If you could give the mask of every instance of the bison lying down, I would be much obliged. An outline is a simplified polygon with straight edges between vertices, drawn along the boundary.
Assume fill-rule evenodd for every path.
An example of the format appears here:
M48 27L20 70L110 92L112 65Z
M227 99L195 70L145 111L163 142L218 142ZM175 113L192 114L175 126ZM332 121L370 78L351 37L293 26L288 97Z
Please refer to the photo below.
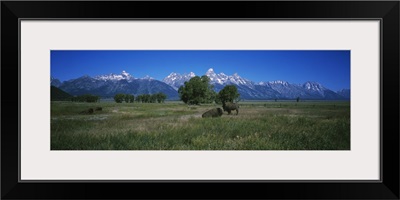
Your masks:
M220 117L223 113L222 109L220 108L215 108L210 110L209 110L202 115L203 118L210 117Z
M80 114L93 114L94 112L93 108L89 108L88 110L85 110L79 113Z
M102 111L102 107L97 107L95 108L90 108L79 113L80 114L93 114L95 110L96 111Z

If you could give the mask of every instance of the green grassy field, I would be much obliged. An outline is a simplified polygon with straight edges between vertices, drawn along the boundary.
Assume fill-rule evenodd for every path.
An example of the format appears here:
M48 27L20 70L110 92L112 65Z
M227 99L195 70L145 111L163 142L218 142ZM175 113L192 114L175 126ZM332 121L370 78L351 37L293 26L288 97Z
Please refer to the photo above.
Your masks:
M167 102L163 104L125 103L118 104L113 102L91 103L61 102L51 102L51 150L58 150L350 150L350 102L266 102L246 101L240 103L240 110L239 115L229 115L225 112L220 118L202 118L201 115L207 110L222 106L216 105L189 106L179 102ZM84 110L100 106L104 110L84 115L78 113Z

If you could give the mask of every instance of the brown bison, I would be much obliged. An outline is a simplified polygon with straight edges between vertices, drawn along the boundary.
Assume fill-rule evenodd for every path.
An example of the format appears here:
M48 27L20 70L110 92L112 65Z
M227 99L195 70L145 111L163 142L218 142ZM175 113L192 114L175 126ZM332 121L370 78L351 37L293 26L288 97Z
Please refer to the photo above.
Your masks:
M88 110L83 110L85 111L80 112L80 114L93 114L94 112L93 108L89 108Z
M202 115L203 118L212 117L212 118L216 117L220 117L223 113L222 109L220 108L215 108L210 110L209 110Z
M236 115L238 115L239 111L239 105L235 104L237 103L226 102L228 103L223 103L223 110L228 112L228 114L232 114L231 113L232 110L236 110Z

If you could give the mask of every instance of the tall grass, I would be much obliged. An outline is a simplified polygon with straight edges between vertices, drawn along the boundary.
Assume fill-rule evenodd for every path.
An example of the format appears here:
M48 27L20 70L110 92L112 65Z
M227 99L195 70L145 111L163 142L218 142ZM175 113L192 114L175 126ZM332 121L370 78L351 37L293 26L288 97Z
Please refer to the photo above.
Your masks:
M52 102L51 107L51 150L58 150L350 150L350 106L348 102L261 102L241 103L239 115L229 115L225 112L220 118L201 118L201 114L217 105L188 106L180 103L152 104L143 104L137 103L131 104L101 103L89 104L91 103ZM79 115L79 111L100 105L104 109L91 115Z

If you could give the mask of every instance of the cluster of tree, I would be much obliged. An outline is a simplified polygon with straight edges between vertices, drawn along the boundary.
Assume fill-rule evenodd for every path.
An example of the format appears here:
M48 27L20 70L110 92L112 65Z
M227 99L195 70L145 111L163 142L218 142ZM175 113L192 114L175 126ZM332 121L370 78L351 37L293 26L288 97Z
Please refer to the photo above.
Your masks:
M119 93L118 95L117 93L114 97L115 102L118 103L122 103L124 101L127 103L133 103L135 98L134 95L129 94L125 94Z
M135 101L139 103L163 103L167 97L165 94L160 92L161 93L151 94L153 95L147 94L142 94L135 97L134 95L128 94L116 94L114 97L115 102L120 103L121 103L124 101L127 103L132 103Z
M139 103L162 103L166 100L167 96L163 93L160 92L155 94L149 95L151 94L146 94L138 95L135 100Z
M76 102L97 102L101 99L99 98L101 97L89 94L84 94L86 95L74 96L76 97L71 97L71 101Z
M213 102L219 103L228 102L238 101L240 95L235 85L229 85L224 87L218 94L214 91L213 87L210 83L210 78L204 75L203 77L196 76L192 78L188 81L184 83L184 85L179 88L178 91L180 99L185 103L190 104L212 103Z
M179 96L181 100L185 103L190 104L211 103L213 102L216 96L216 92L213 89L213 85L209 84L210 80L209 77L205 76L201 76L203 77L196 76L192 78L188 81L183 84L178 90Z

